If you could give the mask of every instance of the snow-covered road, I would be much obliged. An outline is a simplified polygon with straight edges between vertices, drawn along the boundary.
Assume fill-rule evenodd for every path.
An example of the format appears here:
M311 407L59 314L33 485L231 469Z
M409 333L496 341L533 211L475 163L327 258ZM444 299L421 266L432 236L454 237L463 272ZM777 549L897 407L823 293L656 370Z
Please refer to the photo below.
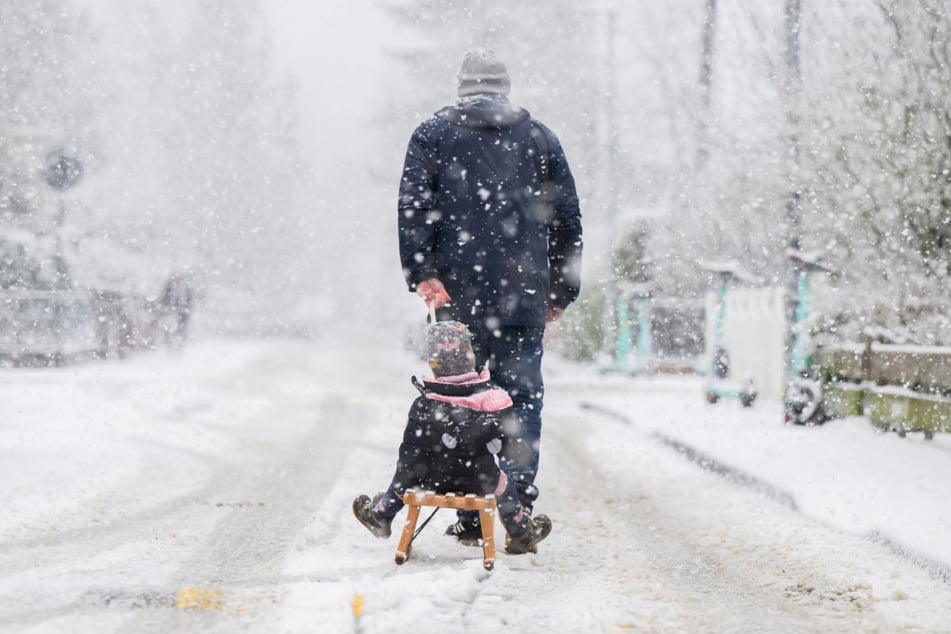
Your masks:
M829 632L951 631L951 585L880 543L809 512L809 496L793 487L800 508L700 469L664 442L704 426L723 425L715 443L696 430L685 438L717 451L746 444L758 452L757 438L800 433L768 422L777 415L768 403L748 411L732 406L705 407L694 379L605 379L552 358L549 368L539 510L552 516L555 530L536 555L517 557L499 553L494 572L483 571L479 550L460 547L440 534L450 516L443 510L415 542L412 560L398 568L392 560L396 539L376 540L352 519L348 505L355 494L383 488L391 474L406 410L415 393L408 380L421 363L392 344L344 337L316 342L215 340L194 344L180 357L153 352L120 362L47 370L2 370L0 435L0 632L425 632L542 631ZM924 465L935 451L949 456L946 443L922 448L904 443Z

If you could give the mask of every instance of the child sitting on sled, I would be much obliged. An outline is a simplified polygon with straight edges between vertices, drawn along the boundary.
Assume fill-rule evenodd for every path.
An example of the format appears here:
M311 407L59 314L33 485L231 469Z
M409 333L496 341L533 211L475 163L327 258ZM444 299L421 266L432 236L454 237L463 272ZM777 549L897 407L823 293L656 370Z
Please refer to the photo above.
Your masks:
M420 393L411 406L399 453L396 470L388 489L371 500L366 494L355 498L352 506L355 517L378 538L390 537L393 519L403 506L402 495L409 488L445 493L496 495L499 515L507 533L505 549L510 554L537 553L537 544L551 532L551 520L543 514L533 518L525 513L519 501L514 484L498 466L496 454L505 456L504 417L510 414L512 402L507 392L491 383L488 368L476 371L470 333L463 323L451 321L433 323L427 335L427 353L434 378L421 381L413 376L413 383Z

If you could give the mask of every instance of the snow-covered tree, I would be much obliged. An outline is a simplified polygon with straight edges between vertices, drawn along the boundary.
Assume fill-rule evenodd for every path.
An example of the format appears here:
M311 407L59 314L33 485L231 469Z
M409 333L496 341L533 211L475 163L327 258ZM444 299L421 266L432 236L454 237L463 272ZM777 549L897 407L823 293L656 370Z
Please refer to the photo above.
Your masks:
M89 101L78 85L76 70L80 37L86 25L72 3L47 0L0 4L0 250L4 269L4 285L38 286L59 285L67 280L51 280L43 273L44 263L61 251L60 238L64 216L57 197L45 180L46 158L52 152L74 151L87 130L89 120Z
M946 3L934 0L882 1L815 7L803 35L816 44L803 50L813 53L807 58L804 92L804 171L810 178L806 221L814 246L828 246L846 269L839 286L850 291L832 296L851 336L868 323L906 331L915 340L950 343L948 315L951 281L951 61L947 35L951 25L951 16ZM844 31L834 26L845 22L862 26Z
M261 308L275 298L265 299L290 273L294 259L305 244L294 223L299 213L302 168L295 142L295 111L289 86L273 78L269 55L270 37L257 0L202 2L195 7L165 84L172 115L164 117L162 155L164 160L169 213L176 223L165 227L177 251L194 253L210 284L246 295Z
M303 178L296 136L297 112L292 84L276 75L270 59L271 39L259 0L162 5L146 0L98 3L32 0L0 7L0 151L37 155L38 137L47 145L66 146L80 156L86 169L82 186L59 197L37 177L38 166L2 160L2 226L22 225L23 207L52 206L61 250L83 284L154 295L171 272L187 270L194 282L205 284L224 312L237 304L265 318L278 319L279 303L293 302L297 255L307 247L307 235L295 229L304 212L299 195ZM15 168L29 172L29 179L9 172ZM31 227L37 236L51 229Z

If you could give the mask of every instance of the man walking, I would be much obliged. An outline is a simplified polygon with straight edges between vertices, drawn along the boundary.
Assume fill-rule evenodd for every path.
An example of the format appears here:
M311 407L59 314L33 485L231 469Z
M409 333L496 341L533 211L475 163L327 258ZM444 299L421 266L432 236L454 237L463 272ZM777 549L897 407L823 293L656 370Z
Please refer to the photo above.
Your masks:
M459 321L469 326L478 365L487 365L498 384L509 392L514 404L514 417L506 423L505 433L515 440L502 458L502 467L515 484L523 507L530 512L539 492L534 484L538 468L544 389L541 368L545 322L557 320L579 293L582 244L581 215L573 177L558 139L547 127L507 100L511 82L506 68L489 49L473 49L466 54L458 74L458 100L418 126L409 142L400 187L398 224L401 262L408 287L437 309L438 319ZM460 512L459 521L446 532L469 543L481 537L477 515Z

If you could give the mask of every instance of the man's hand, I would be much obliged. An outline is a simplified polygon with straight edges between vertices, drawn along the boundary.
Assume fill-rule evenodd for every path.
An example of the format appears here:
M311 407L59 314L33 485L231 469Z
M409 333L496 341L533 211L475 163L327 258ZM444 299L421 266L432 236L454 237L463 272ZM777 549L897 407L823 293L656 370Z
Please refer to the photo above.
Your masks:
M549 304L546 317L546 322L554 322L561 318L564 313L564 309Z
M432 278L417 284L416 289L417 294L424 299L427 305L432 304L433 308L438 309L451 301L451 298L446 291L442 283L437 278Z

